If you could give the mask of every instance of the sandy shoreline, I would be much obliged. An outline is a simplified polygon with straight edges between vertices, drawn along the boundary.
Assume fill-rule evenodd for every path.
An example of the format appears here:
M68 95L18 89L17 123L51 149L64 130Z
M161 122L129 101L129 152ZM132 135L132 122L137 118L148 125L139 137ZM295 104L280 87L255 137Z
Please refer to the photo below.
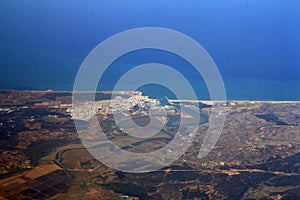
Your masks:
M172 103L179 103L177 102L186 103L203 103L208 105L212 105L216 103L221 103L230 102L239 104L240 103L273 103L277 104L282 103L300 103L300 100L296 101L298 100L248 100L230 99L222 101L202 100L192 100L182 99L184 100L167 99ZM48 89L50 90L0 90L0 92L26 92L39 93L37 92L46 93L73 93L74 91L64 90L54 90ZM131 92L129 91L114 91L114 93L117 94L127 94ZM96 93L111 94L113 91L96 91ZM76 91L74 92L77 93L94 93L94 91Z

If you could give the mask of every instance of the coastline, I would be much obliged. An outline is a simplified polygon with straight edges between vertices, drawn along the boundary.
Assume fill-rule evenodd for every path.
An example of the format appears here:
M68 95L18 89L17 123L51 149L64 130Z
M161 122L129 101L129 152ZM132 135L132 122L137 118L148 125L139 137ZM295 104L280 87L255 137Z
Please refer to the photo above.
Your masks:
M238 103L275 103L273 104L279 103L277 104L284 103L300 103L300 101L285 101L277 100L279 101L273 100L226 100L222 101L218 100L217 101L207 100L174 100L170 99L169 101L172 103L182 102L183 103L203 103L209 105L211 105L217 103L231 102Z
M182 99L179 100L175 99L167 99L172 103L176 103L180 102L185 103L203 103L208 105L212 105L216 103L232 102L237 103L275 103L273 104L280 103L300 103L300 100L257 100L237 99L215 100L200 99L196 100ZM29 89L23 90L11 89L7 90L3 89L0 89L0 93L5 92L19 92L46 93L68 93L72 94L74 91L68 90L54 90L50 89L46 90L27 90ZM127 94L131 92L132 91L107 91L103 90L105 91L76 91L74 92L77 93L94 93L112 94L113 92L116 94ZM144 92L143 95L145 95Z

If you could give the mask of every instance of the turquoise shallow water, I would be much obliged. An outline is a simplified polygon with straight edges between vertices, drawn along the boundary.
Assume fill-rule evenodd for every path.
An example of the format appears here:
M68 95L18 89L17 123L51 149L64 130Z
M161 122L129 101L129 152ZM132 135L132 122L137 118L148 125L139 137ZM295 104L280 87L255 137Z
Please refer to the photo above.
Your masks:
M224 82L227 98L229 100L254 100L287 101L300 101L300 80L272 80L241 78L235 78L229 79L225 77ZM72 91L72 80L69 80L69 83L64 82L56 82L52 83L46 82L41 81L40 83L36 83L34 87L33 87L25 82L23 83L17 83L24 87L7 87L0 84L0 89L3 90L15 89L20 90L46 90L50 89L55 90L61 90ZM171 99L176 98L173 93L161 87L155 86L151 86L143 87L140 89L144 94L149 96L153 98L161 98L166 96ZM193 80L195 90L198 95L198 99L203 100L209 100L210 98L209 93L203 81L199 81L197 85L197 81ZM107 83L103 85L104 90L111 90L113 84ZM189 94L185 95L186 99L190 99ZM184 88L181 89L184 91Z
M233 78L231 79L224 79L224 83L227 97L228 100L251 100L274 101L300 101L300 81L296 80L272 80L254 79L244 78L246 79L238 78ZM141 90L146 94L154 98L160 98L164 96L168 96L170 98L176 98L173 94L169 92L164 89L157 87L153 90L149 86ZM210 98L208 90L203 82L199 81L199 84L194 84L198 95L198 99L209 100ZM187 93L186 99L190 99Z
M72 91L74 81L79 68L86 55L77 57L59 52L49 51L42 51L38 50L26 51L21 52L27 57L15 63L8 63L7 67L11 65L14 67L0 68L0 90L6 90L12 89L21 90L63 90ZM215 59L220 72L223 78L227 97L230 100L267 100L290 101L300 101L300 68L293 67L293 71L288 71L283 68L276 68L270 69L270 67L261 68L260 71L255 73L245 67L233 70L218 63L218 59ZM150 51L144 51L142 52L137 52L121 57L111 66L108 69L99 83L99 90L112 90L115 83L124 73L135 66L144 63L155 62L165 64L180 71L193 86L197 94L198 98L206 100L210 98L206 85L200 76L196 76L191 65L184 60L166 52ZM140 88L144 93L154 98L160 98L166 96L170 98L175 98L173 94L160 87L152 86ZM124 85L124 90L126 90L127 85L139 83L138 76L136 80L132 80ZM188 94L184 94L186 99L192 99ZM184 93L186 88L179 88ZM34 52L40 52L35 55L33 58ZM49 59L52 55L54 60ZM0 59L0 64L4 61ZM33 62L29 62L30 58Z
M300 80L275 80L253 79L232 79L225 82L227 94L228 99L251 100L268 100L289 101L300 101Z

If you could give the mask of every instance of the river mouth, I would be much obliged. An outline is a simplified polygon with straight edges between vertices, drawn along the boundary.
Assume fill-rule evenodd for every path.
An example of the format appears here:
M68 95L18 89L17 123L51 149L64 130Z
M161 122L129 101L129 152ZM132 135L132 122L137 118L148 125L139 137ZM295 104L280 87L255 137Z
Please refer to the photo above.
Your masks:
M151 116L153 119L150 118L149 115L131 115L131 119L126 119L119 122L119 125L128 130L134 130L135 127L130 123L129 123L132 119L137 125L145 127L150 130L151 129L155 129L157 132L157 134L151 137L142 139L135 140L131 135L127 135L127 139L130 138L129 140L134 141L128 145L122 146L121 148L128 151L132 152L141 153L146 153L157 150L161 148L170 143L176 135L178 133L179 127L193 128L194 127L196 128L202 125L207 124L209 120L209 116L205 113L185 106L181 104L171 104L167 101L160 101L160 105L161 107L165 106L169 106L175 109L177 114L167 114L167 121L162 129L155 126L148 126L151 120L155 120L155 117L159 117L164 116L159 114L155 114ZM180 112L189 114L191 118L185 119L181 116ZM148 145L151 143L155 143L157 145ZM195 120L198 119L199 121Z

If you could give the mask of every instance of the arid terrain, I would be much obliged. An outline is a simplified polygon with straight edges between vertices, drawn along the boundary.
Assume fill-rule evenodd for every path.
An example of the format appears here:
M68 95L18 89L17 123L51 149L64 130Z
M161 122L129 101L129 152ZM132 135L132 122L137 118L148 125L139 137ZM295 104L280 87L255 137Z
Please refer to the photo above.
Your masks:
M0 91L0 199L153 199L300 199L300 102L234 101L228 101L226 119L221 136L212 151L205 157L201 159L197 158L202 142L210 123L202 119L198 125L198 132L191 145L182 157L170 165L156 171L138 174L119 171L107 167L94 158L81 142L74 124L74 121L84 129L90 122L88 118L89 114L82 111L75 115L72 109L72 94L68 92L40 91ZM162 147L170 142L174 137L180 120L196 124L187 112L181 117L173 106L167 106L167 125L150 139L138 139L134 138L116 126L108 104L110 93L98 92L96 96L96 103L91 106L95 110L98 122L111 142L123 149L134 152L148 152ZM150 107L157 104L157 100L137 95L136 99L129 101L131 108L130 116L137 124L145 125L151 121L144 115ZM201 112L209 117L212 102L206 101L181 103ZM128 97L128 93L120 93L118 101L125 102ZM94 138L92 131L85 136L89 139ZM158 117L151 120L157 123L162 119Z

